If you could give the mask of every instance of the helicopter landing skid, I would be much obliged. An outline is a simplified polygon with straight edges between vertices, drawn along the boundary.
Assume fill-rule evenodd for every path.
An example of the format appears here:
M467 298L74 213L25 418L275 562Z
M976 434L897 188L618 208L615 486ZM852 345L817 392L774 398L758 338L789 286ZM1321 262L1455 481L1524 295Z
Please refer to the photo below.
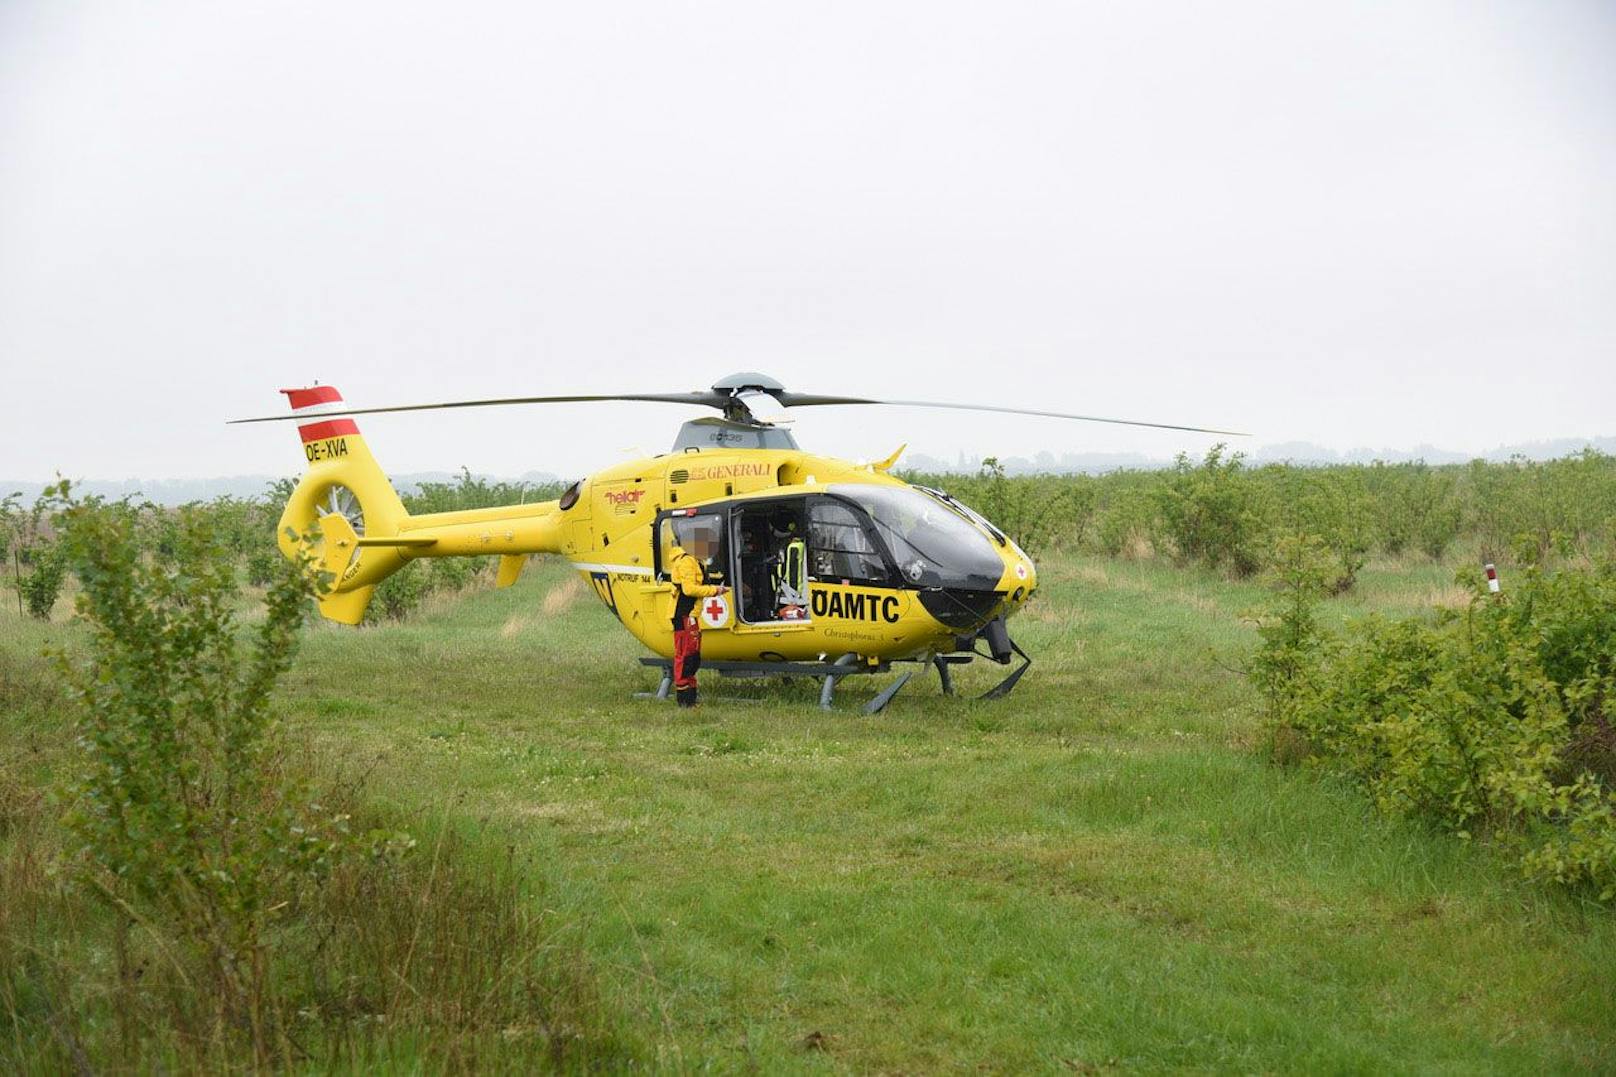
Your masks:
M1009 645L1013 652L1022 659L1022 663L999 683L977 698L983 700L992 700L1002 698L1009 694L1030 667L1033 660L1011 639Z
M934 656L934 661L945 694L952 694L952 678L948 667L953 664L963 664L979 658L1007 666L1015 656L1023 662L999 683L976 698L982 700L995 700L1008 695L1032 664L1032 659L1009 635L1004 615L1000 615L970 636L956 638L956 652ZM979 647L979 643L985 642L989 650L985 654Z
M748 679L803 676L821 678L820 708L832 711L835 688L839 682L851 676L869 675L889 671L891 663L861 664L855 655L844 654L832 662L748 661L703 660L701 668L714 671L725 677ZM950 666L966 664L980 657L997 662L994 657L974 651L933 656L931 662L938 673L944 695L955 695ZM1023 662L998 684L976 698L982 700L998 699L1008 695L1031 665L1031 659L1015 642L1005 639L1010 649ZM670 699L673 679L671 660L657 657L641 657L640 665L660 669L661 677L656 691L635 693L635 698L662 701ZM912 678L915 670L905 672L868 702L861 710L866 716L881 712ZM1009 663L1008 654L1001 665Z
M717 672L722 676L748 679L778 676L783 677L803 676L821 678L820 707L826 710L832 710L836 684L848 677L886 672L890 667L890 662L871 665L860 663L855 655L846 654L831 662L747 661L703 660L700 668ZM642 666L657 668L661 671L661 679L655 692L634 694L639 699L668 700L672 687L672 660L655 657L643 657L639 660ZM908 671L867 703L863 709L865 715L878 713L886 707L913 675L913 671Z
M968 664L978 658L986 658L991 661L991 656L974 653L936 655L931 661L938 674L942 693L948 697L956 694L951 670L952 666ZM996 700L1008 695L1031 665L1031 658L1012 642L1012 650L1023 659L1022 663L999 683L975 698L979 700Z

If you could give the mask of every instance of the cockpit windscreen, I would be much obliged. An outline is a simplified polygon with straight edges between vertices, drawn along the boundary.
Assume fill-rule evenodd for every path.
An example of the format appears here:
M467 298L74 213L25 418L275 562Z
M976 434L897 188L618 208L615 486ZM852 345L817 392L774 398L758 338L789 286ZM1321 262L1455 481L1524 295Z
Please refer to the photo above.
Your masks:
M990 590L998 586L1005 564L990 538L967 519L938 500L910 488L864 484L836 484L829 487L831 493L851 501L865 509L896 562L905 582L913 586Z

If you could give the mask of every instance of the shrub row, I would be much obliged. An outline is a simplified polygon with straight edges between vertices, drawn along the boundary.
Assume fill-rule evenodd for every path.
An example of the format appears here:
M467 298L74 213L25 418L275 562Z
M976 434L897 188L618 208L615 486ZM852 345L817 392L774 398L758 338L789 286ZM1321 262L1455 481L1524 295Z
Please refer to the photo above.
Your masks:
M1181 455L1171 469L1087 475L1009 477L991 457L975 476L905 474L910 481L943 488L985 514L1034 554L1062 547L1116 556L1160 553L1246 577L1266 565L1279 537L1300 533L1316 536L1335 563L1334 590L1349 588L1369 553L1416 553L1439 559L1460 543L1474 562L1503 562L1524 547L1535 560L1609 547L1616 524L1616 458L1593 451L1552 461L1473 462L1467 465L1382 464L1311 467L1277 464L1252 467L1218 445L1197 462Z
M365 624L404 620L416 612L430 596L437 593L452 594L465 589L477 581L487 582L492 572L495 559L487 557L468 558L454 557L411 562L379 584L364 617Z
M1616 560L1522 570L1507 593L1490 593L1479 571L1459 574L1473 596L1467 610L1440 612L1434 620L1367 618L1340 635L1324 632L1313 614L1313 603L1332 586L1334 564L1317 541L1293 540L1281 544L1274 571L1279 600L1258 626L1262 642L1249 670L1266 701L1275 754L1284 761L1305 761L1346 775L1366 787L1384 813L1430 819L1467 839L1484 835L1515 853L1529 876L1591 887L1603 901L1616 898L1616 592Z
M1253 467L1218 445L1197 462L1181 456L1171 469L1088 475L1009 476L993 457L973 476L905 473L908 480L945 489L985 514L1035 555L1058 549L1137 557L1161 554L1244 577L1268 564L1281 537L1304 533L1316 537L1335 563L1334 591L1349 589L1369 554L1446 556L1459 544L1467 560L1503 562L1522 555L1536 561L1609 548L1616 533L1616 458L1593 451L1557 460L1458 465L1384 464L1305 467L1278 464ZM40 506L24 510L14 496L0 502L0 540L19 599L36 616L47 617L64 580ZM263 587L277 569L272 529L292 484L282 480L259 498L224 497L186 508L209 513L219 542L243 564L248 581ZM448 511L547 499L559 494L560 484L490 482L464 471L454 483L426 483L402 496L411 513ZM407 569L384 582L373 605L379 618L406 617L433 590L461 588L477 570L452 560L435 562L427 574ZM142 515L158 556L174 556L176 511L125 502L122 510Z
M465 467L452 483L420 483L412 490L404 491L400 498L411 514L422 514L537 502L558 498L566 486L560 482L492 481L473 475Z
M246 583L267 589L284 566L273 534L280 513L295 484L291 479L270 483L263 497L245 498L226 495L207 501L169 508L129 498L110 502L97 501L100 511L117 516L139 531L147 555L172 562L180 555L188 519L205 516L212 544L234 564L239 564ZM49 619L67 578L67 566L59 548L52 522L52 500L48 492L26 508L17 493L0 500L0 554L21 608L38 619ZM425 568L411 566L382 582L366 617L369 622L409 617L431 593L460 591L488 571L489 558L431 560ZM416 514L486 507L552 498L560 494L560 484L490 482L465 472L453 483L425 483L401 496L409 511Z

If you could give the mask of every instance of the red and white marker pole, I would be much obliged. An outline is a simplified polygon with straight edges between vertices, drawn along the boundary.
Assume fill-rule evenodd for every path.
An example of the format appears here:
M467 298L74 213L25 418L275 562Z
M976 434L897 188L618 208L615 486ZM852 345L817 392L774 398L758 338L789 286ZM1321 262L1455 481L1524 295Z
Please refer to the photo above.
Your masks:
M1484 567L1489 591L1496 594L1500 592L1500 585L1496 568L1493 563L1487 563Z

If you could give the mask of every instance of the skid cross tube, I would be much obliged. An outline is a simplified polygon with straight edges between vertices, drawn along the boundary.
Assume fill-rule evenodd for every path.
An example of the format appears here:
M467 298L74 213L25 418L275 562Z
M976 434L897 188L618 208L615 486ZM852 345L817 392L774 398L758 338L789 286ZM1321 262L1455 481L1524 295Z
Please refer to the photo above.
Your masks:
M895 681L870 701L863 709L863 714L869 716L883 711L888 704L914 675L914 671L910 670L905 672Z
M840 674L832 673L824 676L820 699L820 709L828 710L832 709L832 700L835 687L837 683L846 673ZM833 668L842 668L855 666L858 660L856 655L849 653L838 657L833 664Z
M933 656L931 661L938 673L942 692L946 696L953 696L955 692L950 666L967 664L974 660L975 654L942 654Z

